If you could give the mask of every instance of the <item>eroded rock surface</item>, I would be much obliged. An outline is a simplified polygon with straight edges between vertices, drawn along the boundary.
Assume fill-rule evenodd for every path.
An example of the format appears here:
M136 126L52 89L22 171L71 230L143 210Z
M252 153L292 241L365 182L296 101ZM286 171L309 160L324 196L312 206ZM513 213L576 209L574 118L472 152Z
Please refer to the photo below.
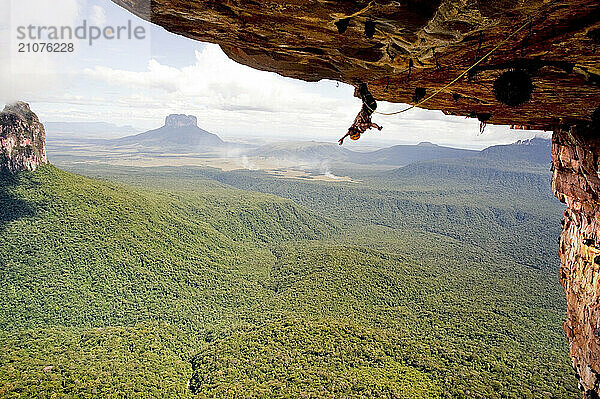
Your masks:
M600 136L590 129L572 128L565 128L555 131L553 139L553 162L554 170L553 189L558 198L567 204L561 237L559 253L561 260L560 280L565 290L568 305L567 316L564 327L569 343L569 353L583 389L588 399L597 399L600 388L600 177Z
M0 171L18 172L27 170L32 171L38 168L42 164L47 163L45 140L45 131L36 114L31 111L28 104L19 101L18 103L6 106L0 114Z
M291 77L312 81L327 78L354 84L366 81L377 99L395 102L412 103L417 93L425 91L427 95L444 86L500 43L514 30L523 29L469 74L428 102L423 107L466 116L490 115L489 124L515 124L551 130L562 121L589 120L600 99L600 2L596 0L416 0L335 1L331 0L112 0L141 17L186 37L219 44L232 59L255 68L272 71ZM494 94L494 83L501 74L512 69L524 70L531 76L533 92L529 101L517 108L499 103ZM344 34L339 33L345 18L358 13L350 19Z

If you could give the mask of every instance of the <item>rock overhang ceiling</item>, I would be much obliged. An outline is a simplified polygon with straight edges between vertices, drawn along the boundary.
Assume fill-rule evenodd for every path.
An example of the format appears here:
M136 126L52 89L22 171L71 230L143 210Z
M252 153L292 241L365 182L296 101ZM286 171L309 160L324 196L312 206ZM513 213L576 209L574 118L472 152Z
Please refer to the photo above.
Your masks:
M412 103L441 89L502 42L500 47L456 83L425 103L421 107L441 110L448 114L477 117L493 124L517 124L532 128L551 130L561 126L589 123L600 104L600 2L596 0L385 0L363 1L301 0L112 0L134 13L177 34L201 41L219 44L231 59L251 67L309 81L330 79L353 84L366 81L377 99L401 103ZM530 81L509 81L508 88L531 92L515 105L498 93L498 79L510 70L524 74ZM518 28L518 33L502 44Z

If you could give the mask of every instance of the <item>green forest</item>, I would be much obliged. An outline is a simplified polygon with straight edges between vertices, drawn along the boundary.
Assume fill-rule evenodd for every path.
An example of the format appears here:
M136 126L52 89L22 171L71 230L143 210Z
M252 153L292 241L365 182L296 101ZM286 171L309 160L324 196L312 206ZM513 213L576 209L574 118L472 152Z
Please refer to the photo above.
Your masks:
M562 326L566 304L558 279L557 242L563 207L551 194L548 167L535 164L505 165L499 160L425 161L387 172L357 171L354 183L277 178L260 171L224 171L208 168L144 168L80 165L67 172L52 166L0 179L0 398L580 398L576 380L570 365Z

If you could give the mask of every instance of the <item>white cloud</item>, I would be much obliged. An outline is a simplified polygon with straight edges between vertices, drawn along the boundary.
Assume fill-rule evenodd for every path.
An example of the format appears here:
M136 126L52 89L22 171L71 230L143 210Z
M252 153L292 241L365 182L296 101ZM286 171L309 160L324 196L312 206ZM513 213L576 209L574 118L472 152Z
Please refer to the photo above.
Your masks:
M271 73L255 70L232 61L215 45L208 45L202 50L196 52L196 64L181 68L176 68L164 65L154 59L149 62L147 70L142 72L119 70L101 66L84 70L87 77L99 80L113 86L122 86L138 90L143 90L164 96L165 100L178 99L199 106L228 111L295 112L293 113L312 112L320 108L329 112L338 108L338 101L322 96L316 96L306 91L298 83Z
M105 25L107 21L105 9L99 6L95 5L92 8L90 18L91 23L96 26L100 26L100 27Z

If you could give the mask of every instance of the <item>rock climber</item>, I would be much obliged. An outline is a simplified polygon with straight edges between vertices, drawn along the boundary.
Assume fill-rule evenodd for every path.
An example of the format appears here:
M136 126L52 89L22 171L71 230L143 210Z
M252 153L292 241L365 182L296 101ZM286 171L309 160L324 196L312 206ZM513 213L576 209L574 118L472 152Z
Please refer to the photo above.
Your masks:
M355 95L361 98L363 102L362 108L361 109L347 133L338 141L339 145L343 145L344 139L349 136L352 140L358 140L367 129L376 128L381 132L382 127L374 123L372 123L371 118L372 113L376 110L377 104L373 96L369 91L367 86L365 83L361 83L355 90Z

